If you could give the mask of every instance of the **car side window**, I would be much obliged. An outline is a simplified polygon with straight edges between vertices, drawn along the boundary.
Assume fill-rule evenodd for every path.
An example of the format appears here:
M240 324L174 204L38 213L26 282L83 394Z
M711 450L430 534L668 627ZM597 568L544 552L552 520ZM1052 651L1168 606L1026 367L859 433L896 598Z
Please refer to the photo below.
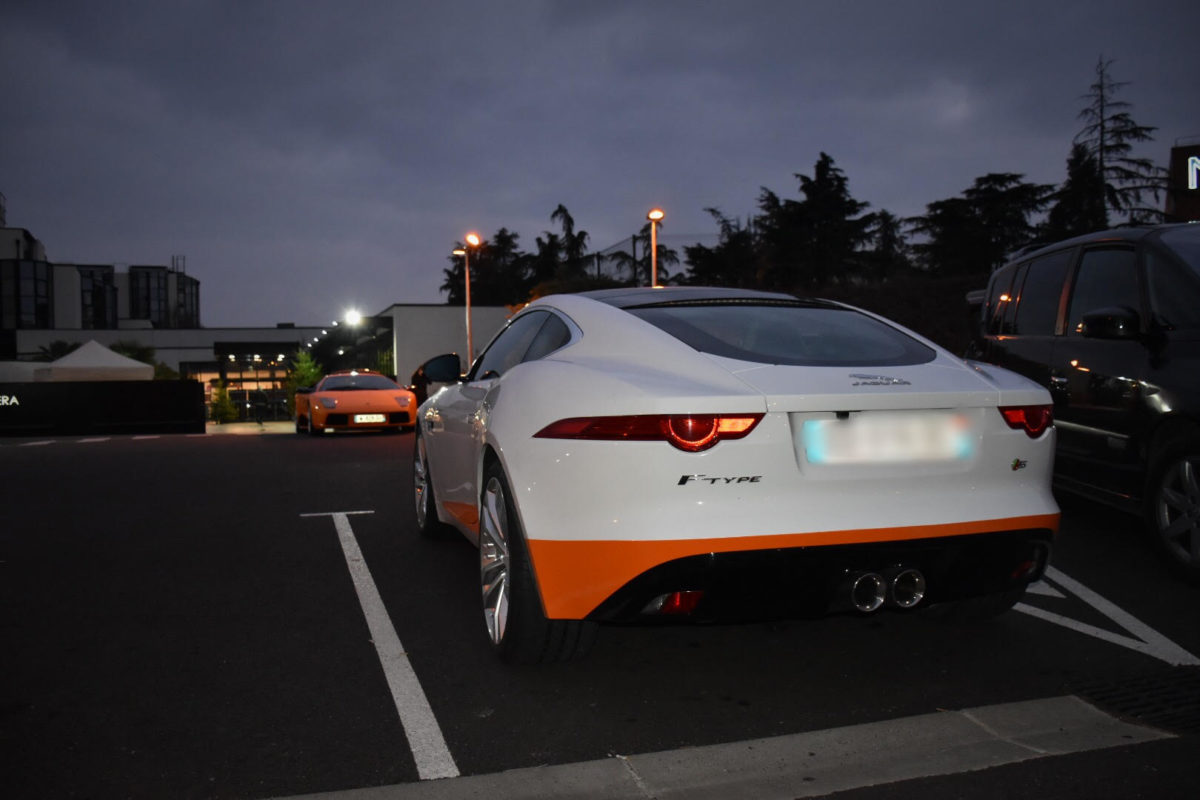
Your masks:
M1017 267L1013 265L1005 268L996 273L991 284L987 305L986 333L990 335L996 335L1001 333L1001 327L1005 312L1011 301L1011 290Z
M1136 252L1129 248L1104 248L1085 251L1073 285L1068 327L1066 333L1071 336L1080 336L1082 319L1084 314L1105 308L1123 306L1140 312L1141 308L1139 285L1136 268Z
M1148 250L1146 254L1146 270L1149 299L1158 324L1169 329L1194 330L1200 328L1200 276L1196 272L1178 264L1159 252Z
M523 357L522 362L537 360L546 356L564 346L570 341L571 333L567 325L556 315L551 313L546 315L547 319L538 332L528 350Z
M1021 291L1014 332L1021 335L1054 335L1056 331L1064 280L1073 257L1074 250L1063 250L1037 259L1031 262Z
M550 314L544 311L534 311L522 315L513 320L493 341L479 360L469 379L474 380L498 377L522 361L531 344L545 323Z
M1001 316L1000 323L1000 333L1004 335L1016 334L1016 320L1017 308L1019 304L1023 285L1029 267L1029 263L1023 263L1018 266L1013 278L1011 287L1005 295L1009 298L998 310Z

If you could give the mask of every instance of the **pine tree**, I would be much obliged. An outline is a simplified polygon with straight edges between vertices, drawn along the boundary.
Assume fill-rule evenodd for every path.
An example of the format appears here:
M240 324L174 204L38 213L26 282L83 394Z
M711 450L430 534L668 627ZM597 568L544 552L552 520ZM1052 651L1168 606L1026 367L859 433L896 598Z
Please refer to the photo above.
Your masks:
M1142 205L1143 194L1150 193L1156 200L1165 186L1165 171L1146 158L1135 157L1132 153L1133 143L1153 141L1153 132L1158 128L1136 124L1130 112L1131 104L1114 98L1127 83L1114 81L1109 73L1112 60L1104 60L1102 56L1095 67L1096 79L1084 96L1089 104L1077 115L1085 124L1075 137L1075 142L1083 145L1096 161L1103 185L1103 201L1106 212L1126 213L1130 223L1162 218L1162 211Z
M1075 236L1106 229L1109 225L1104 200L1104 184L1097 161L1083 144L1075 143L1067 163L1067 178L1053 196L1054 201L1042 230L1042 238L1048 241L1057 241Z

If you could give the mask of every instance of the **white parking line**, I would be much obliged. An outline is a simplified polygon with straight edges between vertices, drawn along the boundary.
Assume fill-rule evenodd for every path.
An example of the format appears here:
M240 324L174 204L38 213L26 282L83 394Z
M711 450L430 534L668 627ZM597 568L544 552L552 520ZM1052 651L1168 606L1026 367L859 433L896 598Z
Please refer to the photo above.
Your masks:
M1162 635L1097 593L1053 567L1047 567L1046 578L1084 602L1133 636L1125 636L1024 603L1018 603L1013 609L1023 613L1150 656L1175 666L1200 666L1200 659ZM1043 584L1034 584L1030 589L1033 594L1063 598L1064 594L1052 588L1046 589Z
M423 690L398 637L358 545L349 521L349 515L374 514L370 510L301 514L302 517L332 517L346 561L390 690L410 747L421 780L458 777L459 772Z
M46 440L42 441L27 442L16 446L23 447L31 447L44 446L49 445L54 443L53 440Z
M92 437L78 440L77 443L83 444L86 443L91 443L106 442L111 440L111 437Z

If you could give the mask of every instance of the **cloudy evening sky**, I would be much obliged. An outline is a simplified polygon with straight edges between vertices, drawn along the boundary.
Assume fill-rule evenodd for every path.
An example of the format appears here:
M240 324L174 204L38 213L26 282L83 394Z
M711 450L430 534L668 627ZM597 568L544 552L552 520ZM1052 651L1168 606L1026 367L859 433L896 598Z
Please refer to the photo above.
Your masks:
M114 2L6 0L0 20L0 191L6 196L8 225L28 229L44 243L50 260L62 263L166 264L178 253L201 283L202 322L207 326L321 324L353 305L372 313L396 302L438 302L448 253L469 229L486 237L507 226L531 252L557 204L564 204L598 250L636 233L652 205L666 208L664 236L715 238L709 205L738 218L753 213L761 187L798 198L797 173L809 174L822 150L846 173L853 196L901 216L921 214L929 202L957 195L987 172L1017 172L1034 182L1059 183L1098 57L1107 58L1138 123L1157 126L1156 141L1137 151L1165 166L1173 142L1200 135L1200 4L1193 0L944 2L862 1L617 2L412 0Z

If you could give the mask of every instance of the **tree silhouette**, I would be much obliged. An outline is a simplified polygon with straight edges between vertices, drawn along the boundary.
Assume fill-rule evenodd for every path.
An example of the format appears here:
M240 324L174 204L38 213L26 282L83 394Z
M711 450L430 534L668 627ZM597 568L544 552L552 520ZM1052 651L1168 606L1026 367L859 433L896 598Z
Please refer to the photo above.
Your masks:
M585 269L587 243L590 235L585 231L576 232L574 220L564 205L559 204L551 215L551 220L559 222L563 231L561 241L562 266L560 272L566 273L561 277L575 278L584 275Z
M1083 145L1096 161L1103 185L1103 200L1106 212L1126 213L1130 223L1162 218L1162 212L1142 205L1143 194L1149 192L1156 200L1165 186L1166 173L1149 159L1132 156L1132 143L1153 141L1153 132L1158 128L1136 124L1130 112L1131 103L1115 100L1116 93L1128 83L1113 81L1109 71L1112 61L1100 57L1095 68L1096 78L1083 98L1089 102L1077 117L1084 121L1084 126L1076 135L1074 141Z
M753 222L763 263L759 272L761 284L768 288L790 291L806 291L855 277L862 269L861 249L870 241L872 217L862 213L870 204L856 200L850 195L846 176L827 153L821 152L811 177L796 173L804 200L782 199L767 187L761 190L758 203L760 214Z
M1067 162L1067 178L1053 195L1053 203L1041 232L1042 238L1050 242L1105 229L1109 226L1104 200L1105 194L1104 182L1097 161L1082 143L1075 143Z
M906 271L911 267L909 249L903 231L903 221L887 210L882 210L871 215L871 224L868 231L870 248L860 255L865 279L881 282L898 273Z
M937 275L987 274L1004 263L1011 252L1035 239L1036 229L1030 220L1033 215L1044 208L1055 187L1049 185L1025 183L1022 175L1013 173L990 173L980 177L959 197L936 201L927 205L926 215L908 220L911 230L927 238L913 247L926 270Z
M717 223L720 231L719 243L714 249L699 244L683 248L690 268L685 282L696 285L727 286L741 288L760 286L758 267L761 260L758 246L751 225L743 226L740 220L727 218L717 208L705 208Z
M870 204L856 200L850 195L846 176L829 155L822 151L815 165L813 177L797 174L805 199L801 205L800 224L801 260L807 264L806 271L813 286L820 287L832 281L843 281L858 273L861 262L858 253L870 238L871 217L861 215Z
M627 270L630 275L627 285L640 286L650 284L652 268L651 257L651 240L650 224L648 220L636 235L630 238L631 253L619 250L610 253L605 257L620 270ZM667 285L675 280L671 275L667 267L679 264L678 252L659 241L656 249L658 285ZM663 224L660 220L657 224L661 232ZM642 255L635 255L639 249Z
M502 227L489 239L482 240L480 244L469 248L472 300L473 305L507 305L521 303L527 298L531 284L528 275L528 257L517 248L519 235ZM447 305L465 305L464 272L466 256L452 254L449 258L452 266L444 270L445 280L439 289L447 294ZM465 243L456 243L454 249L466 252L468 248Z
M81 342L68 342L64 340L54 340L47 344L39 346L37 355L33 360L41 362L52 362L72 352L81 346Z

